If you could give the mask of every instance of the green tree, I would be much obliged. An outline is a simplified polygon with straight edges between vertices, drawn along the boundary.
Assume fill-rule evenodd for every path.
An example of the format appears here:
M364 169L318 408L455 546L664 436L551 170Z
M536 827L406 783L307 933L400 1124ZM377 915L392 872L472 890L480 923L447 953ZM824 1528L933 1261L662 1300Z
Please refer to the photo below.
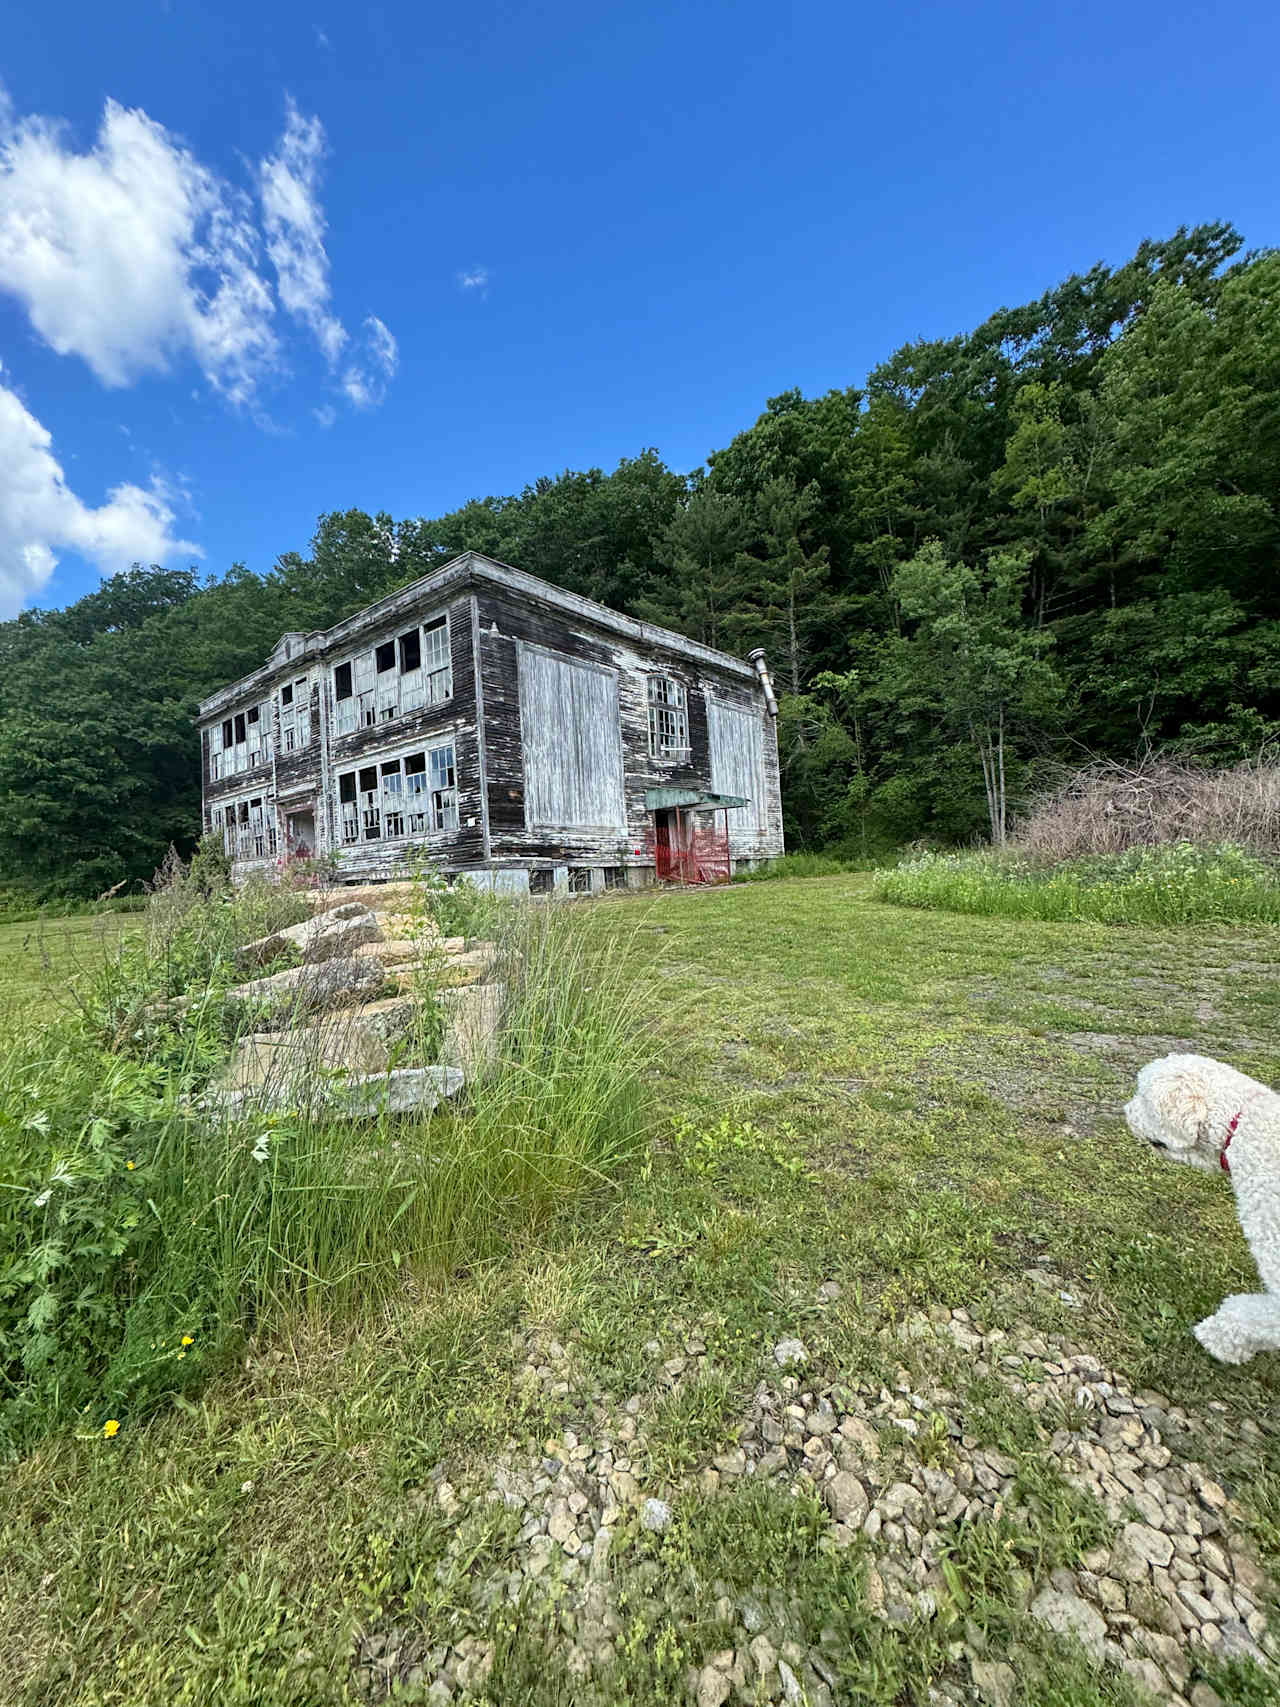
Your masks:
M637 613L653 622L681 631L714 648L738 645L745 586L739 558L749 527L742 502L702 483L664 527L654 547L657 568L650 576L646 595L638 601Z
M968 740L980 763L992 840L998 845L1006 840L1008 824L1008 745L1017 732L1043 724L1056 705L1061 686L1045 655L1050 637L1025 623L1022 611L1027 572L1027 554L1008 551L992 552L981 569L948 557L940 541L931 540L894 574L894 592L911 630L895 649L901 700L934 709L944 734Z

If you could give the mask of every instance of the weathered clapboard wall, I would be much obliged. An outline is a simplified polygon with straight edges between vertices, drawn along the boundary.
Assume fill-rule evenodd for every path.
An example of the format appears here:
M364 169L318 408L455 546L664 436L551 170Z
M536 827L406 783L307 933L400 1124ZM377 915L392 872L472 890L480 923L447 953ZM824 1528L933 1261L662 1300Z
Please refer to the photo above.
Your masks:
M465 590L425 600L408 589L372 607L375 617L364 611L328 633L323 693L330 779L324 791L326 849L338 853L344 876L363 879L387 876L406 867L412 850L409 842L374 842L342 847L336 779L342 771L398 757L451 739L454 745L459 828L433 832L416 843L450 870L481 866L486 859L483 821L482 778L477 721L471 596ZM337 735L333 669L355 650L369 650L394 639L408 625L448 614L453 691L449 699L345 735Z
M524 586L488 583L476 592L492 861L496 863L597 863L623 866L652 864L652 816L645 810L645 790L671 783L760 796L751 808L729 814L733 857L756 861L782 852L782 828L776 738L755 673L748 665L691 645L672 645L673 636L638 623L614 621L587 600L570 601L556 590L543 597ZM592 761L606 773L618 766L624 822L542 824L528 785L532 768L536 782L549 747L588 739ZM529 660L548 657L603 673L615 684L620 723L619 740L582 727L569 712L539 698L535 718L521 702L531 680ZM687 761L653 759L649 753L648 676L656 671L677 679L685 686L690 746ZM753 755L747 767L716 777L709 724L726 707L748 732ZM728 786L750 772L759 790Z
M404 868L413 844L446 869L479 871L575 865L651 868L653 819L644 802L645 789L673 783L749 797L752 805L729 815L733 858L754 861L782 852L782 823L775 728L754 670L744 662L618 614L478 554L469 553L324 632L285 635L263 668L203 702L200 719L205 828L215 806L253 793L278 809L282 839L286 813L315 807L316 852L334 854L350 879L387 877ZM343 847L338 775L448 741L454 745L459 827L406 841L363 841ZM449 698L339 735L334 673L337 665L441 614L448 614L452 693ZM210 774L209 732L224 719L266 700L271 703L275 740L271 760L216 781ZM648 679L653 672L670 676L685 686L690 751L680 760L650 757ZM310 674L310 742L292 753L281 750L278 688ZM237 862L238 873L272 861Z

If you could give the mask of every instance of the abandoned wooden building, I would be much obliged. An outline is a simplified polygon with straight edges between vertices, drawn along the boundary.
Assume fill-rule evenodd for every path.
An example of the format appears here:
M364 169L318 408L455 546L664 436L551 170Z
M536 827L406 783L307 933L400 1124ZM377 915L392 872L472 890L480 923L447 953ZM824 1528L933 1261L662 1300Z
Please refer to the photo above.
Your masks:
M783 851L774 693L762 651L745 661L619 613L471 551L323 632L285 634L261 669L209 697L200 706L204 828L222 835L237 878L302 856L330 861L344 881L401 876L413 861L507 890L583 892L655 880L714 881Z

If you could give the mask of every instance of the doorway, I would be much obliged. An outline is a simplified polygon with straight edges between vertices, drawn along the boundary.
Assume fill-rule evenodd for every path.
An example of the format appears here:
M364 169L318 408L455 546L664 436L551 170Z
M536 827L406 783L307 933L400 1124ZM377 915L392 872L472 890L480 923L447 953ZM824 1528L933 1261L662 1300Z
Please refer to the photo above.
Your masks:
M313 806L288 813L286 821L286 844L287 856L291 859L308 859L313 857L315 852L315 816Z

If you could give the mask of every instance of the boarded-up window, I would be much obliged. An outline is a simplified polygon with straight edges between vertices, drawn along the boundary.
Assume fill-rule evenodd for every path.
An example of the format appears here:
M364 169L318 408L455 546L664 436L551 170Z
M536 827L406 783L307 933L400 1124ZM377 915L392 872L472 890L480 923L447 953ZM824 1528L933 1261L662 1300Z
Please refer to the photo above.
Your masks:
M614 673L531 647L521 647L519 669L522 737L525 772L526 819L529 826L624 827L625 817L617 679Z
M762 720L758 713L722 702L708 695L708 721L710 756L711 786L714 792L745 797L752 803L747 807L728 811L730 835L752 835L766 826Z

